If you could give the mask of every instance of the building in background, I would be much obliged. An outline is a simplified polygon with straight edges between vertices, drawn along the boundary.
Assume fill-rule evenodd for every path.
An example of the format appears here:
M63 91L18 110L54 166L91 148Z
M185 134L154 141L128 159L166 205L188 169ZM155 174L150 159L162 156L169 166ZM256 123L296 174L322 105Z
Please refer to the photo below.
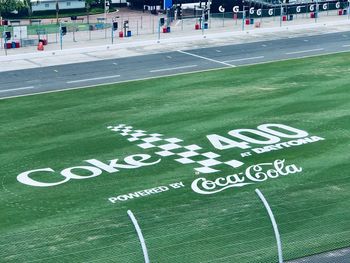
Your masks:
M56 2L58 2L59 10L76 9L84 9L85 7L85 0L40 0L38 1L32 1L32 12L43 11L55 11L56 9Z
M121 7L123 6L127 6L127 0L111 0L112 5L115 6Z

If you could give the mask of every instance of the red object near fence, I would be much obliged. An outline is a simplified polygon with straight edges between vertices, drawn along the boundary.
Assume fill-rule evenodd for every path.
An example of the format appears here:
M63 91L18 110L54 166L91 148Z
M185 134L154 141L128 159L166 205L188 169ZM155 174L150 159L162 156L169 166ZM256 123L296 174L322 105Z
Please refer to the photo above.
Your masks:
M38 51L44 51L44 47L43 42L39 41L37 48Z

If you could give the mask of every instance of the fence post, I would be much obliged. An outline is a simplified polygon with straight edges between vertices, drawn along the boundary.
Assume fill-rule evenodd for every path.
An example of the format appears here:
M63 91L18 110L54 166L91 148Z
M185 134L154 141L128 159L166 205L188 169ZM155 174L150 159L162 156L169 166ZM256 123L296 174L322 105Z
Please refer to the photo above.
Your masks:
M256 194L257 194L263 203L267 211L270 218L271 222L273 226L274 231L277 244L278 253L278 257L279 263L283 263L282 248L279 231L278 230L277 224L274 217L273 213L267 201L259 189L255 189Z
M111 29L111 43L114 44L114 33L113 22L112 20Z
M6 34L5 35L6 30L6 26L4 26L3 29L3 34L2 39L6 40L4 42L4 46L5 56L7 56L7 44L6 46L7 41ZM3 45L3 43L0 44Z
M283 8L282 3L281 1L280 10L280 27L282 27L282 22Z
M61 21L59 25L59 29L60 33L59 31L60 35L60 48L62 51L63 45L63 39L62 30L62 26Z
M244 31L245 15L245 10L243 10L242 17L242 31Z
M160 30L161 26L160 17L158 20L158 39L157 41L159 44L160 40Z

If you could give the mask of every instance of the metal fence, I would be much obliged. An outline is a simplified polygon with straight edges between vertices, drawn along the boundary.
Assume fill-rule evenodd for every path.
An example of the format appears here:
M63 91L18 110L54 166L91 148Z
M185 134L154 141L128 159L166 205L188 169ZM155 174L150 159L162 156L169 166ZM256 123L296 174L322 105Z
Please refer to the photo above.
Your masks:
M272 9L257 9L252 12L248 10L244 12L241 11L236 13L231 12L213 13L207 17L201 12L188 16L184 16L180 19L163 15L155 15L149 14L138 16L124 16L121 14L117 17L107 19L106 21L99 19L94 20L90 19L89 23L79 20L75 21L67 20L61 20L59 24L53 23L16 24L0 27L2 38L1 48L11 48L15 47L15 43L19 43L18 46L35 46L39 43L55 45L56 49L77 46L82 42L87 45L92 44L97 41L100 44L110 44L117 43L121 37L138 37L143 36L143 39L160 39L170 37L178 37L192 35L198 35L213 32L234 32L248 30L262 27L267 28L294 25L301 25L313 23L350 19L349 7L342 9L331 10L322 8L313 12L308 8L301 8L293 13L291 10L278 8ZM4 33L9 31L10 36Z

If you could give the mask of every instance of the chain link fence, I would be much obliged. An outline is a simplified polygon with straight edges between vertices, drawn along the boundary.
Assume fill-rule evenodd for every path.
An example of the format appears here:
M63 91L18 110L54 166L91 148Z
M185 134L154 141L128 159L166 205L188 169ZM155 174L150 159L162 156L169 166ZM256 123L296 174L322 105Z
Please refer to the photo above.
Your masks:
M39 42L51 45L56 49L62 49L70 47L80 46L83 41L84 45L109 44L118 43L119 39L129 37L143 39L160 39L172 37L190 36L210 33L225 32L236 32L255 29L253 28L269 28L296 25L303 25L315 23L325 23L331 21L337 21L350 19L349 8L345 6L341 9L329 10L334 7L320 5L320 10L310 11L310 6L302 6L297 10L290 10L286 8L253 9L251 8L244 11L232 12L213 13L206 15L201 11L194 12L193 15L185 15L180 18L162 15L143 14L139 16L135 15L130 16L121 14L106 20L102 18L89 19L89 23L86 23L84 19L80 18L76 20L66 19L57 24L53 21L50 23L41 23L40 20L33 24L12 23L0 27L2 38L1 48L10 48L30 46L37 46Z

